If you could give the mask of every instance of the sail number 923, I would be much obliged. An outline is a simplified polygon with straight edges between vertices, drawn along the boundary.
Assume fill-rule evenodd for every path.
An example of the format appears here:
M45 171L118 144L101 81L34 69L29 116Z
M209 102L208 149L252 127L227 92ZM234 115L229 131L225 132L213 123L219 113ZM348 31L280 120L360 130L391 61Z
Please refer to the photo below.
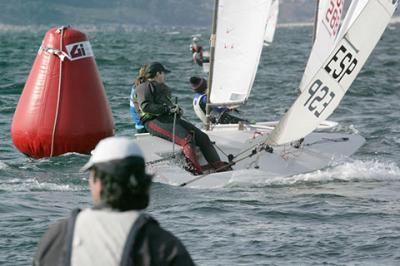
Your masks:
M324 111L330 103L331 103L335 96L335 93L328 88L327 86L323 85L322 81L318 79L310 86L310 87L308 91L310 96L309 97L305 103L304 106L308 108L309 111L313 112L314 116L318 118Z

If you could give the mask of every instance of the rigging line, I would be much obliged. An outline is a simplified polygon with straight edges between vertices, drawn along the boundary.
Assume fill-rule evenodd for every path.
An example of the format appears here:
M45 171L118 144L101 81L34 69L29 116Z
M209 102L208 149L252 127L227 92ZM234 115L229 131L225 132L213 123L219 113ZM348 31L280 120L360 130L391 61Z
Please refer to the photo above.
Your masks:
M261 142L263 143L259 143L252 145L235 155L231 154L227 154L220 149L216 144L215 146L230 160L228 161L233 161L233 159L237 158L241 155L246 153L252 150L257 148L258 147L263 146L265 145L269 147L268 149L271 150L271 154L273 152L273 148L269 146L270 145L265 142ZM245 158L247 157L246 155ZM213 144L215 144L214 142Z
M166 161L175 159L175 154L168 156L164 158L159 159L147 162L146 161L146 165L151 165Z
M172 140L173 144L172 147L173 156L172 154L173 159L175 156L175 142L176 126L177 115L177 111L175 110L174 114L173 123L173 130L172 135L173 133ZM175 107L176 109L178 99L177 98L176 96L175 98Z
M228 156L228 154L224 152L224 150L219 147L214 140L212 143L222 154L228 158L232 155L229 154Z
M248 147L248 148L243 150L237 154L232 156L232 159L239 157L241 155L253 150L253 149L257 149L255 148L266 145L272 150L272 146L271 148L266 142L261 142L263 143L258 143ZM245 158L248 156L243 157Z
M253 164L255 169L259 169L259 160L261 155L258 151L258 153L255 159L256 160L254 160L248 164L249 165L245 168L250 169L252 166Z
M56 110L53 127L51 141L51 146L50 157L53 157L54 150L54 146L55 136L58 119L60 103L61 94L62 74L62 63L63 61L60 57L59 60L60 58L59 70L60 68L59 75L58 93L57 97ZM64 50L63 49L63 44L64 26L63 26L58 29L57 28L57 32L61 34L60 39L60 51Z
M215 168L215 172L219 172L229 167L230 167L243 160L251 157L260 152L264 150L268 152L271 152L271 147L267 145L260 145L260 147L254 148L250 154L244 157L234 161L231 161L231 162L216 169ZM179 187L183 187L189 184L199 180L213 173L208 173L200 176L198 176L190 180L179 185Z

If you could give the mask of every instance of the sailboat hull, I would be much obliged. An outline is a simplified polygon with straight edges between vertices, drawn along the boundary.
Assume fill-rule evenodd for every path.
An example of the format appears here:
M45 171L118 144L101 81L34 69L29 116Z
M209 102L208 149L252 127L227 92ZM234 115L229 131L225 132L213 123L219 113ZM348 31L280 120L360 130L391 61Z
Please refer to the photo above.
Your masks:
M277 146L272 146L273 152L261 151L250 157L253 148L234 159L233 171L218 173L213 173L187 185L190 187L205 188L222 187L234 183L253 183L262 182L269 178L280 177L286 177L318 170L343 161L354 153L364 144L365 140L362 136L355 134L314 132L308 135L301 144L295 143ZM155 173L155 181L177 186L189 181L196 177L183 169L180 158L180 147L160 138L146 134L138 134L136 137L139 144L144 150L146 159L149 163L150 172ZM249 147L261 136L270 133L276 122L266 122L253 125L245 125L241 128L237 125L216 125L212 131L206 131L210 138L214 142L222 160L228 161L227 155L235 155ZM199 152L200 163L205 164L205 160ZM330 126L325 125L321 128ZM176 156L172 157L173 152Z

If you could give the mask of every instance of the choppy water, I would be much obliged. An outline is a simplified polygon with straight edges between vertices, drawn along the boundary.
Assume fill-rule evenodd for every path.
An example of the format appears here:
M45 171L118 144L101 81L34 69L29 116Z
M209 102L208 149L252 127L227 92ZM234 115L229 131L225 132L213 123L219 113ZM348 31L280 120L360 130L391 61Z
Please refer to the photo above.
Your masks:
M233 184L226 188L205 190L173 187L155 183L152 190L152 200L149 212L182 240L198 265L400 265L400 104L400 24L390 26L356 81L331 119L340 122L339 131L352 132L357 131L367 139L366 144L347 162L321 171L287 178L277 178L254 184ZM88 158L84 155L70 154L56 158L36 160L29 159L16 150L11 141L10 126L15 108L39 46L47 28L0 28L0 160L0 265L29 265L37 242L49 223L67 214L72 208L90 206L90 200L86 175L78 171ZM131 82L138 67L144 62L161 61L173 70L167 82L174 90L189 117L196 121L191 106L191 92L186 81L190 76L202 72L190 62L189 46L191 33L201 33L206 37L209 29L169 29L113 28L77 27L88 34L112 109L117 135L132 135L134 131L130 121L128 99ZM278 119L294 99L310 47L311 27L278 28L274 44L265 50L249 104L241 109L247 116L257 120Z

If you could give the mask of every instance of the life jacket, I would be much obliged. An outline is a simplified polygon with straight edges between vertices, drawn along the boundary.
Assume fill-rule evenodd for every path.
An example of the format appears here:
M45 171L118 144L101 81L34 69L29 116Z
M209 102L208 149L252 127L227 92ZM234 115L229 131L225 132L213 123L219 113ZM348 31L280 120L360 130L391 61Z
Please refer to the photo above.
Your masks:
M206 104L202 101L206 101L207 94L196 93L193 100L193 108L198 118L205 124L207 123L206 114ZM222 115L227 115L227 113L225 113L229 110L225 107L213 107L210 111L210 122L215 123L221 123L220 119Z
M132 249L135 243L136 236L143 226L150 222L157 222L147 214L134 211L124 212L113 212L121 215L119 222L124 222L126 226L122 226L118 222L110 224L111 227L117 224L117 228L113 228L110 230L103 230L108 228L102 228L103 231L98 232L89 236L92 230L88 230L87 225L95 217L89 213L95 210L89 209L81 212L81 214L86 214L85 217L78 217L80 210L74 210L68 221L68 225L63 261L63 265L67 266L72 265L72 262L84 265L92 264L95 261L101 261L101 264L116 265L133 265L131 259ZM110 243L113 244L117 243L117 247L113 247L118 256L110 257L111 248ZM107 216L107 211L102 211L103 215ZM98 242L104 242L104 240L108 241L103 245ZM104 250L98 250L99 247L105 247ZM83 226L77 229L80 224ZM81 218L86 221L81 222Z
M201 106L201 102L205 96L206 97L208 96L205 94L196 93L193 100L193 106L195 113L200 120L205 124L207 123L206 115L205 111Z
M163 105L170 106L174 105L171 99L171 94L170 90L168 86L164 84L153 84L153 80L149 80L144 83L143 83L138 86L137 91L138 89L143 87L138 87L141 86L145 86L144 90L146 91L143 93L147 93L153 98L153 102L157 102L157 104L161 104ZM139 112L140 118L143 124L147 121L155 118L161 115L163 115L166 113L158 113L158 114L146 112L141 108L139 100L138 102Z
M138 110L140 110L139 105L137 98L137 96L135 93L135 85L133 85L131 89L130 100L130 110L133 122L135 123L135 128L138 129L143 129L144 127L139 115Z

